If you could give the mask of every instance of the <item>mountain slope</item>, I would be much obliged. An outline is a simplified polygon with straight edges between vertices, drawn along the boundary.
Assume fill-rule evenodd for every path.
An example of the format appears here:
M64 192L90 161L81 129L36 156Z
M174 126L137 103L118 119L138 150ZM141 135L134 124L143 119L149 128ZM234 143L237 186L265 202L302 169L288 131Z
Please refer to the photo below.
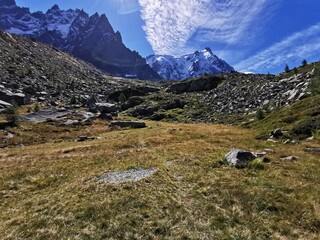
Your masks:
M216 75L222 72L234 72L235 70L229 65L224 61L220 59L215 55L214 55L209 47L201 51L197 51L191 54L184 55L180 57L176 57L168 55L152 55L147 57L147 61L150 66L162 77L167 80L179 80L188 78L192 78L196 77L201 76L207 73L208 74Z
M17 6L14 0L1 1L0 8L0 28L10 33L28 36L36 39L44 43L50 44L58 48L68 52L76 56L93 64L108 73L119 76L134 76L140 79L160 79L159 75L146 64L146 60L139 55L136 51L132 51L123 44L121 34L114 31L107 18L103 13L101 16L97 13L91 16L79 9L73 10L70 9L66 11L60 9L56 4L45 13L40 12L30 13L29 8L22 8Z
M0 96L6 93L15 93L24 94L35 101L45 102L50 105L52 102L57 103L68 104L72 98L76 97L79 104L85 105L92 95L98 101L106 101L109 94L119 90L132 87L136 88L139 83L139 81L125 79L108 76L93 66L81 60L75 58L49 45L44 44L25 37L13 35L0 30Z

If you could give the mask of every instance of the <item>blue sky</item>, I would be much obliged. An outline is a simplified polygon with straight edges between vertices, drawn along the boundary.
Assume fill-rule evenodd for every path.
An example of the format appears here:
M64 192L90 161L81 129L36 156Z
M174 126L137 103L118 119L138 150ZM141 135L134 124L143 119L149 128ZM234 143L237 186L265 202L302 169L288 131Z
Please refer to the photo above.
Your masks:
M131 49L137 51L144 57L152 53L163 54L179 55L210 47L216 55L225 60L239 71L250 71L260 73L277 73L283 71L285 64L292 68L300 65L304 58L309 62L320 60L320 0L314 0L90 0L48 0L44 1L34 0L16 0L18 6L29 7L31 11L45 11L56 3L63 9L76 8L83 9L90 14L97 12L106 14L114 29L121 32L125 45Z

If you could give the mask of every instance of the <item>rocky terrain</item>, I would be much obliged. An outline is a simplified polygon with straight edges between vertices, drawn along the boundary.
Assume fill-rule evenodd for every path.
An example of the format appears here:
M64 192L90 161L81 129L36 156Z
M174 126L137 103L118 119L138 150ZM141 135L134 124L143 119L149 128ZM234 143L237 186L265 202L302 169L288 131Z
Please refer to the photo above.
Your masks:
M295 102L311 95L310 83L316 78L315 69L317 65L311 65L309 70L298 74L286 75L267 75L232 73L227 73L216 76L212 76L208 75L190 80L167 83L162 84L162 91L155 96L154 95L146 96L140 105L136 106L132 109L127 111L128 114L137 117L151 119L170 119L175 121L194 122L225 122L225 120L241 117L251 119L259 109L266 113L271 112L282 106L287 106ZM231 119L231 123L238 122Z
M0 70L1 74L0 91L0 105L3 109L8 107L12 101L19 105L34 103L39 103L44 107L56 107L72 109L82 108L93 113L104 113L103 118L110 119L106 114L115 114L122 112L130 116L146 119L188 122L224 122L233 116L242 116L249 119L259 109L266 113L282 106L286 106L311 95L310 85L317 75L317 64L311 64L296 73L282 74L277 76L269 75L231 73L223 73L217 76L206 75L193 79L181 81L167 81L158 83L126 79L117 77L108 76L94 67L55 48L25 37L21 37L0 31L0 38Z
M13 101L19 105L21 105L38 102L47 106L59 106L63 107L70 106L88 106L97 102L105 102L114 94L125 89L129 90L134 87L136 94L141 95L146 94L148 90L143 82L107 76L96 68L89 64L73 57L51 46L43 44L25 37L21 37L0 31L0 70L1 74L0 79L0 100L5 102L0 102L0 106L4 107Z
M176 57L168 55L152 55L147 57L147 61L150 66L164 79L169 80L179 80L198 77L207 74L216 75L223 72L235 72L235 70L227 63L213 54L212 50L209 47L201 51L197 51L191 54L187 54L180 57Z
M84 11L78 9L60 10L56 4L45 13L41 12L31 13L28 8L22 8L16 5L15 0L2 0L0 3L0 28L10 33L28 36L44 43L52 45L92 64L106 72L114 75L123 77L128 76L146 80L160 80L159 75L146 64L146 60L139 55L136 51L132 51L123 44L121 34L114 31L105 14L100 15L96 14L90 16Z

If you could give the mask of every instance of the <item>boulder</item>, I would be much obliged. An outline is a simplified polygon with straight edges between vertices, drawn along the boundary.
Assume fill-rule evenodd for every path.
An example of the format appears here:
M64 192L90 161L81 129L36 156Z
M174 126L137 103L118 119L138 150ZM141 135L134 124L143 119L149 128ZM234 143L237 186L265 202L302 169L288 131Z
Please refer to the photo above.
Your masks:
M201 78L184 81L170 85L166 90L166 92L171 92L181 94L179 93L189 92L204 91L208 91L216 88L222 81L222 79L218 77L214 76L209 76L211 77L203 77Z
M144 99L140 97L134 96L132 97L130 97L125 103L121 105L121 109L124 111L125 110L127 110L136 106L139 105L144 102Z
M27 94L34 95L36 94L36 88L35 90L32 86L28 86L24 88L23 87L23 92Z
M11 106L13 105L9 103L4 101L0 100L0 106L6 108L10 107Z
M95 110L99 111L101 113L112 113L117 111L118 110L118 106L116 104L106 103L95 103Z
M99 119L104 120L113 120L113 118L111 114L107 113L101 113L98 117Z
M129 110L129 114L134 117L138 117L142 118L144 117L148 117L154 114L155 112L159 110L160 109L156 106L143 105L139 105Z
M109 124L109 128L113 129L118 128L143 128L147 127L145 123L144 122L128 121L115 121L117 122L113 122Z
M7 102L15 102L16 104L20 106L26 104L28 102L25 94L19 93L14 93L2 91L0 91L0 100Z
M271 136L275 138L279 138L283 136L283 131L279 128L277 129L272 132L271 131Z
M226 159L229 165L238 166L244 166L246 165L253 160L257 158L256 157L252 152L238 149L232 149L230 152L225 155L225 159Z

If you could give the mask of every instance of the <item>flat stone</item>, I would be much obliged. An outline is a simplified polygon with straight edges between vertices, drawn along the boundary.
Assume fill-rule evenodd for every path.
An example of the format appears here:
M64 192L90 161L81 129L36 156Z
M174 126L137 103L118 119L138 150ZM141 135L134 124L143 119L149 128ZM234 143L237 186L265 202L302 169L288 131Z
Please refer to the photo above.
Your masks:
M295 161L301 159L299 157L295 156L287 156L289 157L280 158L280 160L291 161Z
M136 169L121 171L117 171L104 174L101 176L96 178L98 182L109 183L118 184L126 182L135 182L150 176L154 174L157 170L154 168L151 168L147 169Z
M23 120L29 122L34 122L36 123L45 122L49 119L54 120L65 116L69 114L71 112L69 111L61 111L54 108L49 108L41 111L28 114L22 117Z

